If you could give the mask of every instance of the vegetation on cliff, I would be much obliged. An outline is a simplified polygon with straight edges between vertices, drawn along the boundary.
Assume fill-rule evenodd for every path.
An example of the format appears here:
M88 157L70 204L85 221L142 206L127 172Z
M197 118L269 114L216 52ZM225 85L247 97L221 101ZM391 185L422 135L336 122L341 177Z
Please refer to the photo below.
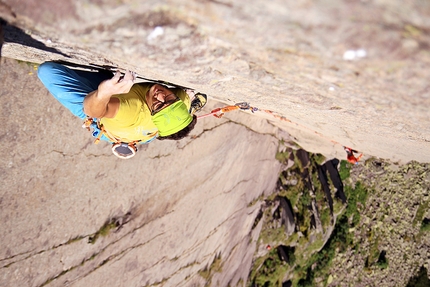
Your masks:
M257 219L255 225L263 224L249 280L249 286L372 286L373 282L382 282L379 286L407 286L415 286L415 282L426 279L427 261L426 251L430 243L425 235L430 228L428 209L430 178L428 164L419 164L414 162L401 166L373 158L354 166L345 161L332 160L326 161L318 154L310 154L303 150L295 150L286 147L281 143L277 157L285 166L279 177L277 190L270 196L264 199L261 215Z

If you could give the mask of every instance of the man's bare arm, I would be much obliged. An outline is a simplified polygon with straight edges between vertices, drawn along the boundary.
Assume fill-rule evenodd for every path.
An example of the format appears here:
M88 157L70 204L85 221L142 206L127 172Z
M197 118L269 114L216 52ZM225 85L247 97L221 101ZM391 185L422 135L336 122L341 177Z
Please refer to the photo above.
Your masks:
M128 93L133 85L135 76L131 72L127 71L122 79L120 71L116 73L113 78L102 82L98 87L98 89L90 93L85 97L83 105L84 105L84 113L91 117L100 118L106 117L107 118L113 118L116 114L119 109L120 104L119 99L111 97L114 95Z

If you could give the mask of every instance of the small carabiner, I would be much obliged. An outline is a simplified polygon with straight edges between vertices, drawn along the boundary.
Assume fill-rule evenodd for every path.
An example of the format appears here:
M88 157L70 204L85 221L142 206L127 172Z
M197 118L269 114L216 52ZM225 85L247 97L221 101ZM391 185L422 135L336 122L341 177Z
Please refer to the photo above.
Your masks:
M251 108L250 104L246 102L239 102L241 103L236 103L235 106L236 106L243 110L247 110Z

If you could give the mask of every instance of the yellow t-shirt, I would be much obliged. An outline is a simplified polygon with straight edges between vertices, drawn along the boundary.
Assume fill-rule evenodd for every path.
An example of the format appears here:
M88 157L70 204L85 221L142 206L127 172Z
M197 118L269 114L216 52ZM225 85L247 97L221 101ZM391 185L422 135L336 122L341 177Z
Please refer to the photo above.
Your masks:
M157 136L158 131L151 119L151 113L146 103L146 99L145 97L147 92L154 83L141 83L133 85L129 93L128 94L113 95L120 100L120 106L118 111L114 118L102 118L100 121L109 136L114 138L122 142L140 141L145 142L150 140ZM183 89L171 89L186 105L189 110L190 107L190 101L189 97Z

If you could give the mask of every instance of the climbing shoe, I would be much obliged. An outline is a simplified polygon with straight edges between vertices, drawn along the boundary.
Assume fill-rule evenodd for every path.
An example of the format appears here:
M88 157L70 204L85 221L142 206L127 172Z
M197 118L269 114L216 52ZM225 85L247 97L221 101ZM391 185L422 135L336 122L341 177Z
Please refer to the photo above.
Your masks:
M195 96L196 97L192 100L191 105L189 112L192 115L199 111L206 105L207 101L207 95L200 93L196 93Z

